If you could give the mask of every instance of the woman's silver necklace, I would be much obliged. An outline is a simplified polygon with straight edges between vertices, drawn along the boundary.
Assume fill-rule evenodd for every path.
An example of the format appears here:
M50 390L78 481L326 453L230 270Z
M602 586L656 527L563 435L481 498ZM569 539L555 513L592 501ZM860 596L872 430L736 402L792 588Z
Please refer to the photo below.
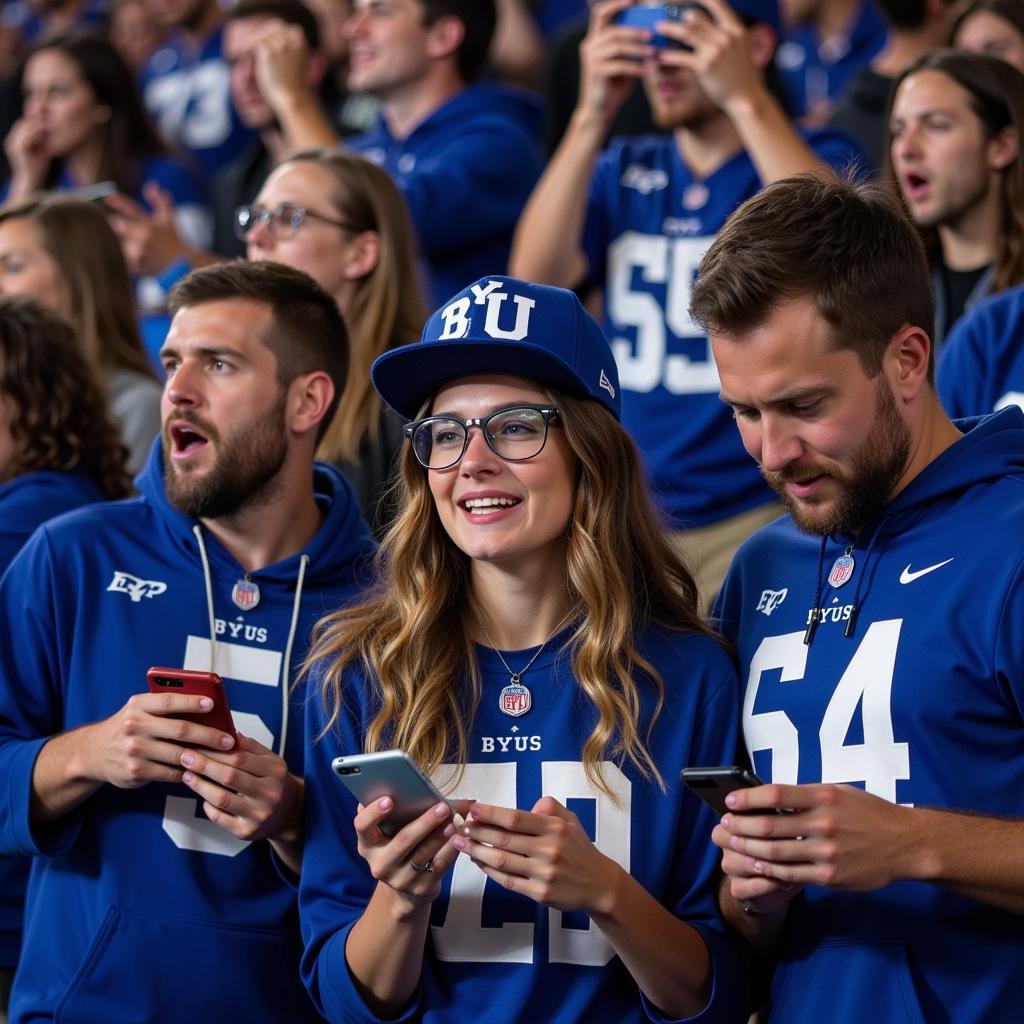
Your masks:
M519 717L527 713L532 706L532 693L521 681L523 676L528 671L547 645L578 607L574 606L559 622L522 669L517 672L513 671L487 631L480 616L476 616L481 630L510 677L510 683L503 687L499 695L499 708L503 714L513 717Z

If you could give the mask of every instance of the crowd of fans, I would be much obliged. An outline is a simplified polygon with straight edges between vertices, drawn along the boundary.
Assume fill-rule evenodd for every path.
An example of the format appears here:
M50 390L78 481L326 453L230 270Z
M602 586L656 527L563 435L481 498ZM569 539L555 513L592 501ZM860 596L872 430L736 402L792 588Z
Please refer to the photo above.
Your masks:
M767 732L787 715L754 703L760 672L802 677L782 653L748 642L795 591L759 570L787 564L765 540L782 514L816 537L818 589L807 596L803 658L836 604L857 635L858 598L839 606L839 587L889 542L881 498L824 524L802 518L791 487L815 487L809 461L782 456L775 406L807 425L822 417L857 433L834 384L762 401L766 381L808 370L781 340L858 330L901 338L892 367L862 339L834 343L871 380L885 374L905 413L877 405L867 440L925 477L965 421L1024 405L1024 1L999 0L710 0L662 5L653 23L633 18L640 0L8 0L0 21L0 767L9 781L0 812L0 991L13 1021L246 1020L602 1021L851 1019L793 996L793 986L855 1002L836 962L785 990L775 963L818 965L812 951L898 926L897 899L865 898L865 912L798 894L811 875L785 874L757 841L776 834L815 853L829 838L717 818L679 787L680 768L746 759L774 783L851 783L900 807L916 797L826 762L823 729L820 770L787 761ZM356 807L332 777L331 757L396 745L413 752L453 802L392 837L380 827L392 803ZM932 975L954 967L922 953L910 923L878 1006L904 985L919 991L898 1020L1019 1021L999 986L960 1005ZM159 664L220 673L235 713L235 736L202 725L199 698L146 694L146 668ZM867 676L883 669L866 654L859 670L829 667L864 726L835 740L846 752L893 738L892 714ZM957 877L941 883L984 910L949 934L1010 934L1024 903L1019 877L998 892ZM978 704L979 719L1006 718L1024 739L1022 680L998 678L999 708ZM906 478L852 456L849 476L896 495ZM1020 809L926 791L936 807L1016 818ZM502 525L534 493L542 496L505 554ZM807 255L850 276L848 293L816 279ZM905 575L940 568L939 549L912 549ZM907 916L975 913L939 900L908 904ZM1020 938L1007 938L996 971L1024 969ZM989 454L1001 477L1020 479L1020 459ZM784 811L822 812L784 787ZM1021 835L990 833L1019 859ZM997 655L1024 673L1016 640Z

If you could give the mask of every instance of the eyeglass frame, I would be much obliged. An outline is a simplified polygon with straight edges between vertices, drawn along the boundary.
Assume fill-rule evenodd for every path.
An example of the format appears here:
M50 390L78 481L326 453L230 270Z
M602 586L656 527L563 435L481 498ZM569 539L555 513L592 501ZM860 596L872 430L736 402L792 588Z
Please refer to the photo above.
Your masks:
M266 224L268 232L276 241L288 240L300 231L306 219L310 217L331 224L349 232L357 232L358 228L345 221L322 214L301 204L285 202L271 209L258 203L242 204L235 208L233 219L234 234L241 241L245 241L248 234L262 223ZM281 212L288 209L301 214L300 222L293 229L289 229L291 233L281 236L276 233L276 229L272 226L275 222L280 224ZM251 211L259 211L254 220L244 228L240 222L240 215L243 210Z
M463 459L469 444L471 427L478 427L489 449L502 460L515 463L525 462L537 457L545 448L552 420L560 417L560 411L557 406L528 403L520 403L495 410L486 416L466 419L449 415L432 415L408 422L403 427L403 436L409 441L415 458L423 468L433 471L444 471L457 465ZM544 437L537 451L521 458L510 458L497 451L492 443L485 426L492 418L521 409L526 409L538 412L542 415L544 424ZM413 435L423 425L432 421L444 421L456 423L463 427L465 434L461 450L456 458L447 465L439 467L430 467L423 462L412 443Z

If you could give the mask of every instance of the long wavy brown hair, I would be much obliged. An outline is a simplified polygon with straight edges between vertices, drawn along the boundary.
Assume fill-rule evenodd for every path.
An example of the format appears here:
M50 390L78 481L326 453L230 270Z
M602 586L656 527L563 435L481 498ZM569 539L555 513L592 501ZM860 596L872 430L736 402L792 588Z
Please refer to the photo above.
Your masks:
M402 195L386 172L359 155L341 151L312 149L294 154L281 165L305 161L327 168L336 180L331 200L338 218L348 224L347 233L375 232L380 240L377 266L356 282L354 292L343 312L350 334L350 365L347 383L335 414L317 452L317 458L329 462L358 462L361 439L367 434L375 440L378 434L382 402L370 382L370 368L374 360L389 348L417 341L426 318L416 262L416 245L414 231Z
M0 483L29 472L85 470L110 500L125 497L131 492L131 479L126 468L128 452L121 442L120 430L109 415L105 394L83 354L72 327L58 314L30 298L13 296L0 298L0 397L8 404L15 455L0 476Z
M1001 173L1000 191L1002 215L994 263L993 292L1024 283L1024 74L1006 62L993 57L948 48L928 52L916 60L894 81L890 90L889 123L897 90L906 79L922 71L929 70L942 73L968 93L971 107L981 122L987 139L993 139L1003 130L1012 129L1017 135L1019 150L1017 156ZM921 233L929 250L934 252L939 243L936 229L924 229ZM889 129L885 162L885 177L893 181L891 154L893 138ZM897 193L902 197L898 185L894 185Z
M86 356L103 382L114 369L130 370L158 379L145 351L138 325L131 279L120 244L105 216L94 204L67 196L49 194L0 209L0 223L21 218L30 219L39 230L42 245L56 266L64 302L62 311L74 328Z
M649 624L713 635L700 616L698 590L685 564L666 540L665 530L651 503L634 443L614 417L598 403L549 389L578 465L574 504L565 544L567 597L583 611L568 641L576 681L599 716L581 755L590 782L612 797L601 772L602 761L629 762L664 788L664 781L648 749L649 733L664 704L664 681L637 647L638 638ZM341 713L347 670L358 667L374 691L376 709L364 740L367 752L396 746L406 750L430 772L452 757L460 766L468 760L468 742L481 690L474 644L469 558L451 541L439 520L425 474L407 444L401 461L400 510L377 555L377 587L364 603L334 613L319 622L306 669L317 663L321 676L320 696L328 716L327 733ZM652 689L656 698L653 712L643 724L642 700Z

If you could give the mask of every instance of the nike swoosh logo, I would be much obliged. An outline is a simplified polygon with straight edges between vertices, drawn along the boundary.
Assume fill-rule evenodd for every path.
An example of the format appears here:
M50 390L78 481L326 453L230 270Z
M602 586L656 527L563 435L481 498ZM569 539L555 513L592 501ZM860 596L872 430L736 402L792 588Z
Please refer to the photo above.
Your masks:
M912 572L909 564L902 572L899 580L901 584L908 584L927 574L932 572L952 562L955 559L951 558L944 561L917 571Z

